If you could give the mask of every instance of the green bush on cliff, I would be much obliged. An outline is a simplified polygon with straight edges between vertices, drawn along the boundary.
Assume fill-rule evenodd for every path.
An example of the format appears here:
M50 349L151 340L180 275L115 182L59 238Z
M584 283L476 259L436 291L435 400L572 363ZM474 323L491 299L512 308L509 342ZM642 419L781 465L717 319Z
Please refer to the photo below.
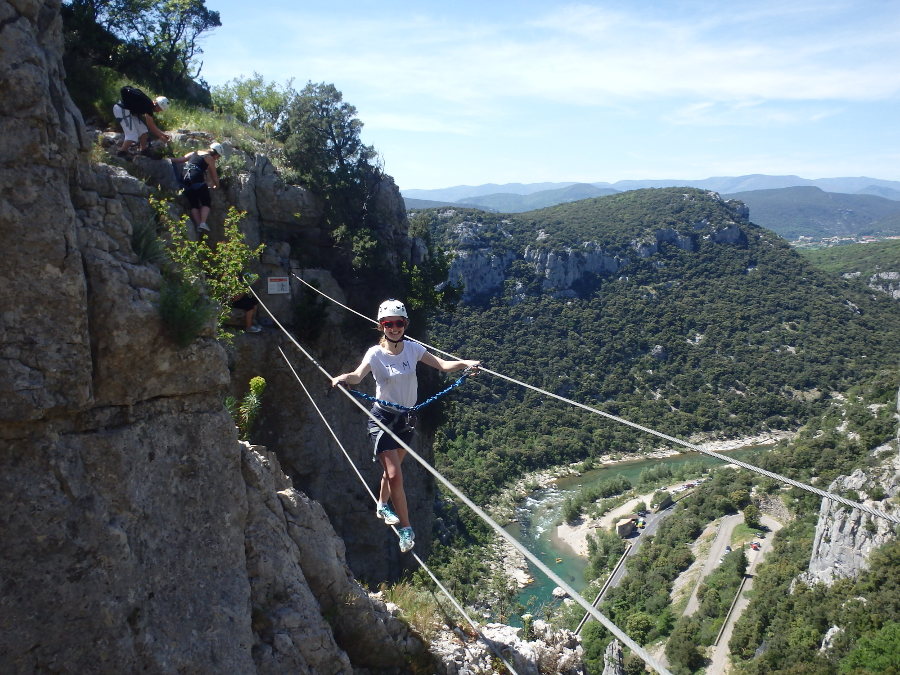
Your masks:
M249 391L240 401L230 396L225 398L225 405L232 417L239 432L239 439L246 441L250 441L250 433L258 417L262 404L262 396L266 387L266 380L259 376L254 376L249 383Z
M201 333L215 314L216 308L203 293L202 288L175 275L164 276L159 299L159 311L167 333L179 348L187 347Z
M205 322L206 310L204 304L191 299L208 297L218 316L218 337L225 340L231 335L223 328L231 312L231 298L247 291L247 282L245 278L251 261L263 251L264 244L252 249L247 244L239 226L244 214L233 207L229 208L224 224L225 238L212 245L207 237L193 241L188 235L188 217L174 218L170 213L167 201L151 197L150 203L156 212L159 223L167 232L169 254L174 264L165 271L168 287L181 290L172 296L180 299L177 313L167 310L162 316L170 331L189 343L193 338L187 338L190 328L199 326L193 337L198 336ZM197 321L188 320L192 306L198 314Z
M156 220L150 219L142 222L134 223L131 240L132 248L141 264L151 263L162 266L168 259L164 242L158 237Z

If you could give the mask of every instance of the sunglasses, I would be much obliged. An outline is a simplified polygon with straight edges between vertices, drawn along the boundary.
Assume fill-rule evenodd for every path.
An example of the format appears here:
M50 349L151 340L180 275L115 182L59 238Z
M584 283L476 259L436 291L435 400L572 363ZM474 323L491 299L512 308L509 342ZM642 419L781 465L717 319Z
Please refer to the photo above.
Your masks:
M404 320L400 320L396 321L381 321L380 324L383 328L391 329L395 327L400 328L405 328L408 323Z

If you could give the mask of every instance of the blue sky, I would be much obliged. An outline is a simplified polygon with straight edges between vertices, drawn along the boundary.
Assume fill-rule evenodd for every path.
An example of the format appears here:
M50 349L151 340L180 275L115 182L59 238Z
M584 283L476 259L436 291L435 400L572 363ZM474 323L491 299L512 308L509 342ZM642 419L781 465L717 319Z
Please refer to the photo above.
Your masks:
M223 25L205 38L202 75L212 86L255 72L281 84L292 78L298 90L308 81L333 83L357 109L364 143L374 146L402 190L514 182L607 181L655 178L693 179L755 173L799 175L808 178L862 175L900 181L900 3L889 0L699 1L598 1L574 3L447 0L436 2L276 0L207 0L207 7L220 12Z

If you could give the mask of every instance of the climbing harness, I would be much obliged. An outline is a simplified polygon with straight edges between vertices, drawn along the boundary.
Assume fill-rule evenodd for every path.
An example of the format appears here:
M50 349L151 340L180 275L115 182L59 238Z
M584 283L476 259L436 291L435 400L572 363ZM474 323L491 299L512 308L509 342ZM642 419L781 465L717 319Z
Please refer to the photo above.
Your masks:
M469 366L465 369L461 377L445 389L430 397L421 403L411 407L380 399L361 391L347 388L347 390L356 397L376 403L380 412L390 416L391 420L382 420L399 434L407 434L414 431L418 418L417 411L436 401L463 383L466 378L477 371L476 367ZM383 432L379 431L376 435L375 445L377 449ZM373 457L373 461L377 461L378 452L376 448ZM370 414L377 412L373 410Z
M410 407L379 399L366 393L356 390L347 388L349 392L358 398L364 399L378 404L381 408L393 408L401 412L405 413L405 420L406 428L410 430L414 429L417 418L416 414L419 410L436 401L463 383L465 379L476 372L479 368L470 366L465 369L461 377L445 389L430 397L417 405Z

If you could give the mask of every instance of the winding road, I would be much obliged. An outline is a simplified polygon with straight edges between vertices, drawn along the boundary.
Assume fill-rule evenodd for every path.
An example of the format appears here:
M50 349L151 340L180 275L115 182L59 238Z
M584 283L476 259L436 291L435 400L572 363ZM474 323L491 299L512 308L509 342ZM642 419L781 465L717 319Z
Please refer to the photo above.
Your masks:
M711 662L706 671L707 675L721 675L728 672L730 668L730 651L728 645L735 624L749 603L749 592L753 586L755 571L758 564L762 563L772 548L774 535L782 526L778 521L766 515L762 515L761 522L768 528L769 532L766 537L759 541L761 545L759 551L747 550L748 565L745 575L746 579L740 595L726 620L726 624L718 642L711 647Z
M694 587L683 614L689 616L696 612L699 607L697 592L702 582L719 564L720 559L725 555L725 547L730 544L734 528L743 521L743 514L733 514L722 518L717 534L711 546L705 563Z

